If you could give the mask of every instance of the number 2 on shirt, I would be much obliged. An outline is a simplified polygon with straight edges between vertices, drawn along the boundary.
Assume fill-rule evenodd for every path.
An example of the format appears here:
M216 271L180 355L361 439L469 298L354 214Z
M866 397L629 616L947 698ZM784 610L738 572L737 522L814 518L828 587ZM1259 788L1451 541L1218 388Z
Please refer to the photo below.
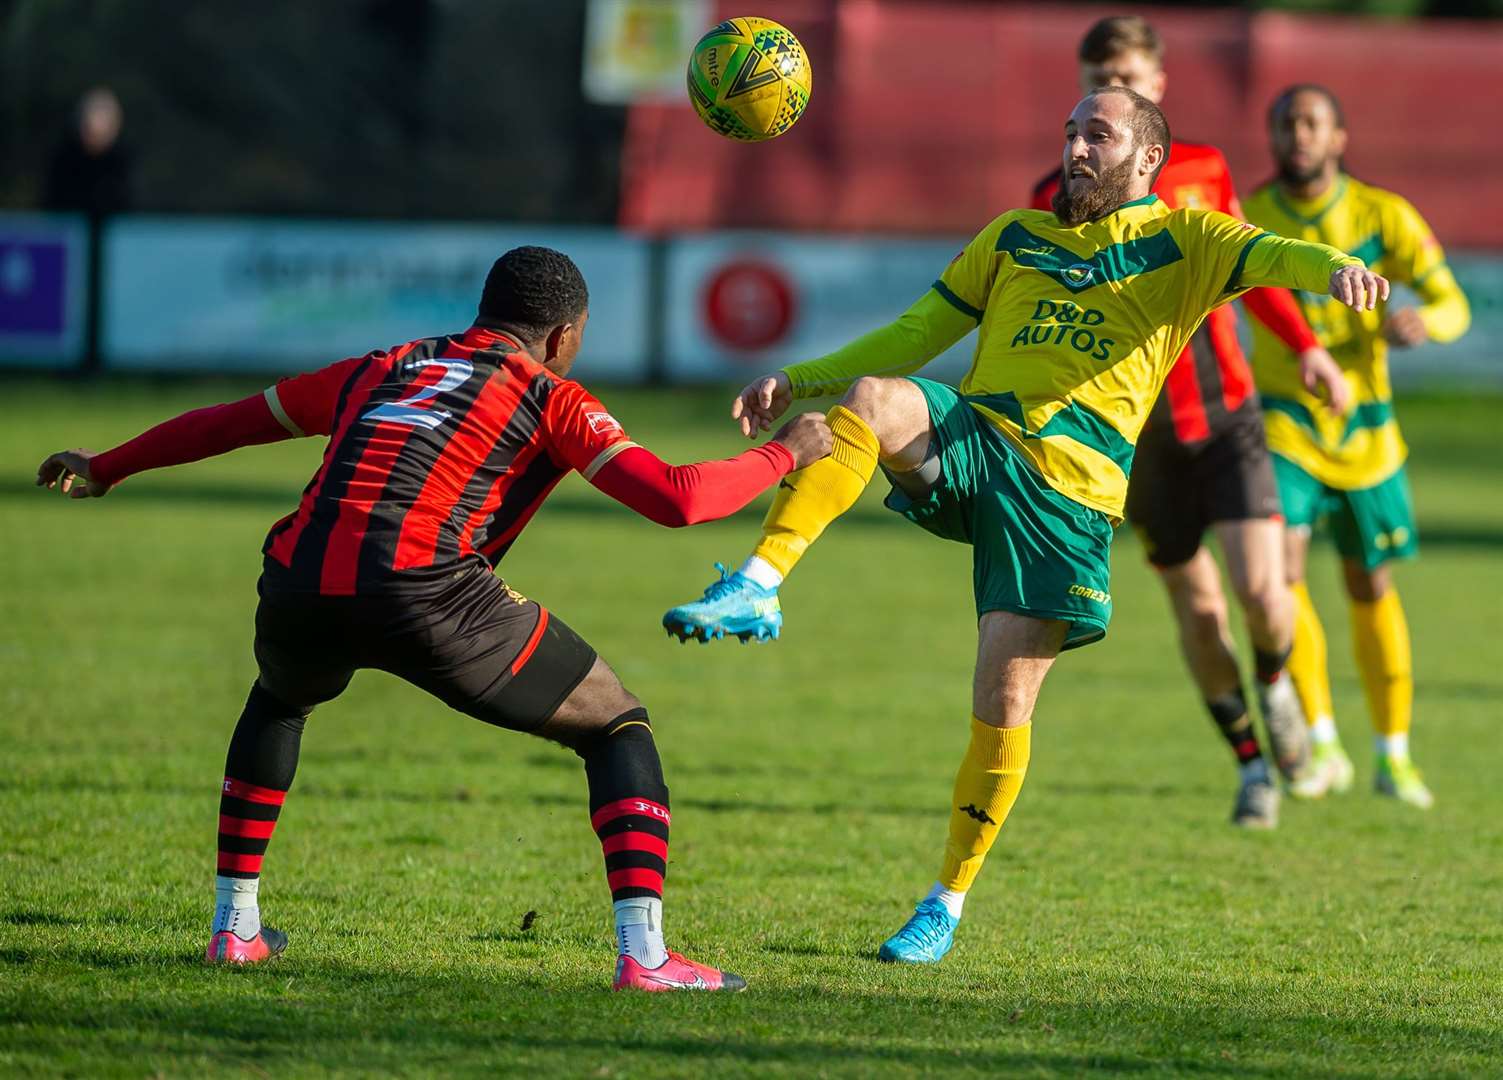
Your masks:
M375 406L362 415L362 421L383 422L422 426L431 430L438 427L453 415L447 410L416 407L416 403L456 388L470 378L474 371L473 364L468 359L427 359L406 362L403 373L411 374L430 367L443 367L445 374L435 383L418 389L395 401Z

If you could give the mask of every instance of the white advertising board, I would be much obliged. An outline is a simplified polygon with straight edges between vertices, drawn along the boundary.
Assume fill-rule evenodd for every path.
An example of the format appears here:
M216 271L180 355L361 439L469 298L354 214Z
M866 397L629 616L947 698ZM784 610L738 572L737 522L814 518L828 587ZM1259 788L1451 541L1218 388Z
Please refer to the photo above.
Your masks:
M927 290L963 246L967 238L928 240L843 238L749 233L719 233L676 239L670 246L667 262L666 367L674 380L735 380L829 352L869 330L891 321ZM968 368L975 339L969 335L924 369L925 376L955 380Z
M0 213L0 366L44 367L54 370L76 367L82 359L87 250L87 225L82 217L70 215Z
M472 322L489 266L505 250L524 244L558 248L574 258L591 289L591 316L578 371L585 379L640 380L646 368L647 243L609 229L440 224L130 217L113 222L106 235L103 352L113 369L281 372L304 369L421 337L463 330Z

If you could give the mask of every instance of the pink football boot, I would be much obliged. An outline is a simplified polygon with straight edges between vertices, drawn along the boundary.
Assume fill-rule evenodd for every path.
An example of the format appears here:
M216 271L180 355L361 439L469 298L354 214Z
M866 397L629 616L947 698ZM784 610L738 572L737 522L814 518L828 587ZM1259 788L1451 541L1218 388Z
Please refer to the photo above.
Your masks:
M631 957L624 954L619 956L613 990L631 989L651 992L682 990L739 991L746 988L746 981L737 975L690 961L680 954L669 951L665 963L655 968L645 968Z
M282 953L289 941L285 933L263 926L255 938L248 941L227 930L214 934L205 953L205 959L208 963L244 965L266 961Z

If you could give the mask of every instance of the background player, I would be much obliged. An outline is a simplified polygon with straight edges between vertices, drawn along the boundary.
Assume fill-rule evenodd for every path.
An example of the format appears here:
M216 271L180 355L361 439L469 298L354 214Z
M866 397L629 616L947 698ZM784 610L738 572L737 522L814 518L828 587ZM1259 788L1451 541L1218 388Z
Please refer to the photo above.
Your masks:
M936 535L972 545L978 638L968 749L957 775L941 875L908 922L880 948L881 959L935 963L950 949L967 892L1020 791L1031 753L1031 719L1038 692L1058 653L1103 638L1111 615L1108 545L1121 517L1135 438L1170 368L1210 309L1257 284L1296 285L1363 306L1374 304L1387 283L1332 247L1283 241L1219 212L1169 209L1150 191L1170 148L1169 128L1158 106L1127 88L1107 87L1080 101L1065 124L1064 184L1050 212L1011 210L985 227L901 319L826 357L758 379L742 391L731 410L747 435L766 428L797 398L849 389L828 415L834 443L830 457L780 484L753 555L781 580L834 519L855 503L879 462L895 484L887 505ZM663 618L670 631L704 638L778 619L776 591L739 572L709 586L701 601L670 610ZM872 377L871 372L911 373L979 326L974 362L959 390L925 379Z
M742 989L745 981L665 950L660 899L668 849L668 795L646 711L593 649L548 610L511 589L491 572L555 484L572 469L621 503L662 524L683 525L731 514L786 473L828 453L830 438L823 418L801 415L770 444L725 461L670 467L632 441L603 405L568 375L589 317L586 284L571 259L551 249L524 246L504 254L487 277L475 325L463 333L416 341L282 381L261 395L185 414L101 455L78 449L52 455L40 466L37 483L77 496L101 496L130 474L300 435L329 435L326 453L296 512L276 523L267 538L254 640L259 673L230 743L221 798L216 906L207 958L211 962L255 963L283 951L287 935L261 924L257 893L263 856L294 775L305 721L314 706L339 696L358 668L386 669L479 720L549 738L574 749L585 764L592 824L602 843L617 925L616 989Z
M1293 794L1311 797L1350 788L1354 771L1334 728L1324 632L1304 581L1311 525L1329 512L1350 604L1353 642L1376 737L1376 791L1425 809L1434 801L1408 754L1413 690L1411 649L1405 616L1387 563L1415 556L1418 540L1405 465L1407 450L1395 418L1387 360L1388 348L1459 339L1470 324L1469 307L1431 230L1412 205L1399 196L1357 181L1341 168L1347 137L1339 101L1323 87L1303 85L1286 90L1271 104L1268 127L1278 177L1255 192L1247 202L1248 219L1279 234L1327 243L1360 257L1418 293L1423 306L1353 312L1304 293L1299 299L1313 328L1340 365L1357 404L1349 418L1328 415L1289 370L1287 345L1260 327L1254 327L1255 372L1266 415L1267 435L1288 526L1288 570L1296 601L1296 637L1290 668L1312 726L1313 762L1309 776L1294 785Z
M1309 761L1304 715L1284 667L1293 638L1293 607L1285 582L1278 499L1252 376L1238 342L1235 313L1230 305L1213 309L1173 367L1137 441L1127 500L1127 515L1167 591L1177 623L1182 653L1209 713L1236 756L1241 776L1231 820L1238 825L1271 827L1277 823L1278 796L1249 716L1217 563L1202 542L1208 529L1215 531L1253 643L1256 686L1273 753L1285 775L1294 778ZM1144 18L1118 15L1096 22L1082 38L1077 55L1083 93L1104 86L1126 86L1159 104L1167 88L1161 38ZM1242 215L1225 157L1215 147L1175 139L1153 191L1171 208L1215 209L1238 217ZM1245 308L1297 356L1302 380L1317 380L1338 412L1347 408L1347 389L1334 362L1322 348L1286 289L1258 288L1243 295ZM1062 177L1058 168L1035 188L1032 206L1048 210Z

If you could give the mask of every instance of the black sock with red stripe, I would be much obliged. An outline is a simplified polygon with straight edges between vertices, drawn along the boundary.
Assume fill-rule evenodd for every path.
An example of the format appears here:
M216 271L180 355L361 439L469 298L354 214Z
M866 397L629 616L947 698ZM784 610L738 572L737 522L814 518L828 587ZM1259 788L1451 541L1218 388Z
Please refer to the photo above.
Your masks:
M295 774L301 739L308 712L282 703L257 683L253 686L228 748L220 805L214 934L226 929L249 941L260 930L257 890L263 857Z
M620 951L648 967L657 967L664 959L661 928L661 899L666 871L670 820L668 792L645 709L635 709L618 717L577 751L584 760L589 785L591 823L602 844L608 881L614 903Z
M1206 702L1206 706L1215 724L1236 755L1240 767L1262 758L1262 753L1254 727L1250 719L1243 691L1240 686L1233 691Z

